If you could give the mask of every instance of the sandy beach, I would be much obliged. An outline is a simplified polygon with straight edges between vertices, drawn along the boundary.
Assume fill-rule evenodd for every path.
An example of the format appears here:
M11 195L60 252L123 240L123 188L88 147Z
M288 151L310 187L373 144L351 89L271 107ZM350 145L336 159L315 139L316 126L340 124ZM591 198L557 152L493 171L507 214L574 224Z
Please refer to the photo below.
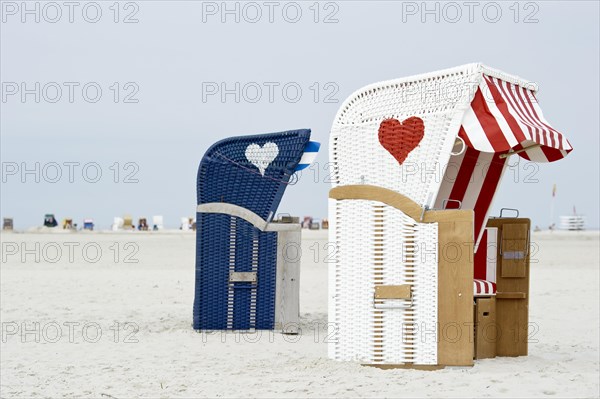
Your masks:
M448 368L438 371L384 370L328 360L326 339L327 295L326 232L303 231L301 283L301 336L289 336L266 332L252 334L226 333L200 334L191 329L194 280L195 233L173 232L83 233L61 234L39 233L3 233L1 275L1 397L7 397L334 397L599 397L599 232L545 232L533 234L530 318L532 324L528 357L478 360L473 368Z

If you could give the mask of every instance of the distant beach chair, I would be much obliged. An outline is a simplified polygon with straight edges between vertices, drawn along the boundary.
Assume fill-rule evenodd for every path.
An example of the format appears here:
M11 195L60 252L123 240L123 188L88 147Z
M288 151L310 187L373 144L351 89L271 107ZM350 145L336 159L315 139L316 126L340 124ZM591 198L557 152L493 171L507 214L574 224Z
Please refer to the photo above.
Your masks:
M309 142L310 130L298 130L279 133L229 138L216 143L207 150L198 168L197 187L196 284L193 317L193 328L201 330L228 330L279 329L286 333L296 333L298 329L299 306L300 226L296 223L274 223L272 219L291 177L298 168L307 166L301 162L306 149L315 147Z
M112 231L117 231L124 228L124 219L120 217L114 217L113 219L113 223L111 227Z
M291 216L289 213L278 213L276 218L274 221L285 223L294 223L298 224L299 223L299 219L300 218Z
M580 231L585 230L585 220L584 216L580 215L570 215L566 216L560 216L560 225L562 230L575 231Z
M330 192L330 242L335 244L334 262L330 263L329 296L330 337L329 354L331 358L377 365L426 366L471 366L474 358L527 355L529 283L529 220L517 216L489 218L489 211L509 156L516 155L530 161L551 162L563 158L573 149L568 141L545 120L535 98L535 87L529 82L479 64L470 64L452 69L369 85L352 94L342 105L335 118L330 137L330 160L333 166L333 188ZM494 322L503 332L496 341L482 340L481 331ZM448 339L450 326L458 326L453 339ZM468 328L475 323L475 344Z
M302 224L301 222L301 227L305 229L309 229L312 222L313 218L309 216L305 216L303 219Z
M11 231L14 229L13 220L12 218L3 218L3 230Z
M148 229L147 219L145 218L140 218L138 222L138 230L143 231L147 231Z
M153 215L153 230L161 230L164 228L163 221L163 216L159 215L155 215L154 217Z
M189 231L191 226L190 225L190 219L187 217L183 217L179 220L181 220L180 226L180 230L185 231Z
M130 230L135 229L135 225L133 223L133 219L131 216L127 215L123 217L123 229L126 230Z
M63 229L73 229L73 220L70 218L65 218L67 219L63 219L62 226Z
M58 226L58 223L54 215L55 214L46 214L44 217L44 226L47 227L54 227Z
M94 229L94 224L93 219L91 219L87 218L89 219L84 219L83 224L83 229L86 230L93 231Z

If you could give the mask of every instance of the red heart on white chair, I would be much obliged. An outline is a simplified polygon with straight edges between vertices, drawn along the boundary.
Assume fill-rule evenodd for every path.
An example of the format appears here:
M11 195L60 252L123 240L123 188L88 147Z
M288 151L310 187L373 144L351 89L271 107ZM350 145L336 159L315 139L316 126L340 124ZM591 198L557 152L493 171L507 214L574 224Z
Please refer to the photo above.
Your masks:
M424 135L424 124L421 118L412 116L401 122L394 118L384 120L380 125L378 133L378 137L381 145L397 160L399 164L403 163L410 152L419 145Z

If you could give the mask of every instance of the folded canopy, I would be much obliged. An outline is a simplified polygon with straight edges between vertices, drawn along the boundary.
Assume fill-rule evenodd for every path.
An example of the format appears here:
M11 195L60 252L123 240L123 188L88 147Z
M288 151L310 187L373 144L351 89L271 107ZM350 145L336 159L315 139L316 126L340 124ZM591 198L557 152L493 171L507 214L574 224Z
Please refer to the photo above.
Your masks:
M529 88L507 82L495 77L484 75L468 109L465 113L459 135L468 146L482 152L495 153L503 153L511 150L528 160L539 162L551 162L565 157L572 149L571 145L563 135L551 126L545 118L535 96L534 91Z
M465 111L458 135L466 144L466 150L450 159L436 202L436 207L473 209L475 215L474 228L476 247L484 230L492 203L510 155L517 154L527 160L535 162L552 162L563 158L573 149L569 141L546 120L536 99L534 87L525 83L517 84L484 73L469 106Z

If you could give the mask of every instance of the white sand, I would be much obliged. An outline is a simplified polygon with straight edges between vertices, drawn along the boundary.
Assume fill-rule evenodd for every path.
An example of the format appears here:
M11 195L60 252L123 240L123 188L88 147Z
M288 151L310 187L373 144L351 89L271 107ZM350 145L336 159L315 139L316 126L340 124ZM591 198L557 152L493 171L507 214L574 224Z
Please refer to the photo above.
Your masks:
M40 233L2 234L1 299L2 342L1 347L1 397L245 397L249 396L270 397L416 397L497 397L599 397L599 236L597 232L567 234L558 232L534 234L533 242L540 246L532 265L530 320L540 326L529 345L530 356L517 358L500 358L478 361L473 368L448 368L440 371L384 370L328 360L323 328L327 320L327 268L324 262L326 236L318 232L308 232L304 235L301 286L301 311L303 335L298 337L262 333L257 342L248 342L253 336L231 334L202 336L191 329L194 276L194 233L164 234L131 232L122 234L104 233L44 234ZM37 264L32 253L22 262L20 255L8 255L14 242L33 248L39 242L42 259ZM83 258L82 247L88 242L88 257L93 259L95 242L103 249L97 264ZM40 335L24 334L22 322L33 328L34 321L40 323ZM131 344L124 342L133 325L123 326L127 321L140 327ZM85 337L82 328L85 323L95 323L103 330L98 342L85 342L96 338L95 324L89 324ZM123 258L138 246L137 263L125 263ZM62 257L55 263L48 262L56 256L56 245L62 248ZM115 343L114 321L121 323L121 332ZM72 263L69 256L67 243L76 243ZM314 262L316 244L321 247L318 262ZM62 327L62 336L55 341L57 324ZM73 322L73 337L69 338L68 322ZM120 249L115 263L115 248ZM16 325L19 331L9 334Z

